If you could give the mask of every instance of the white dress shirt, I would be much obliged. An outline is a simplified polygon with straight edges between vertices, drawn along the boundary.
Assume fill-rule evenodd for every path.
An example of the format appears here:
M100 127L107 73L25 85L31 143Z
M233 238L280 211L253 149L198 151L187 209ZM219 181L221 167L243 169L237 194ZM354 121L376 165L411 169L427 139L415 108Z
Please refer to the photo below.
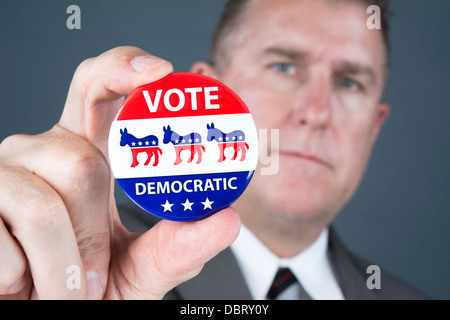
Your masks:
M240 233L235 242L231 245L231 249L235 255L242 271L248 287L253 298L259 300L265 299L277 271L279 267L289 267L299 281L304 289L312 299L319 300L343 300L344 298L333 272L327 255L328 241L328 229L324 230L313 244L308 248L292 258L287 259L278 257L269 250L249 229L242 225Z

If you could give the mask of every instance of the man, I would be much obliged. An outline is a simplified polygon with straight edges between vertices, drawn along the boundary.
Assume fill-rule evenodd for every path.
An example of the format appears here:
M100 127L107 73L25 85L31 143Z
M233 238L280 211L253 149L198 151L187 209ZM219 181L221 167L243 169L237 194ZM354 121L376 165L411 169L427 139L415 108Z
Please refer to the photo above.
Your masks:
M366 270L371 264L350 255L344 248L329 225L354 192L360 180L380 129L389 112L389 106L380 102L389 69L389 44L387 36L387 17L383 18L382 31L369 30L366 26L368 6L375 3L386 13L387 7L383 1L325 1L266 0L262 1L229 1L216 35L212 50L211 63L196 63L191 71L213 76L230 86L248 105L258 128L279 129L280 141L277 147L280 157L279 171L274 175L264 175L258 170L246 192L233 206L242 218L243 227L237 241L227 250L207 265L198 277L180 286L173 293L181 298L266 298L278 268L288 265L302 286L298 289L301 298L323 299L380 298L416 298L421 297L383 272L381 290L368 290Z
M390 108L379 102L387 73L387 43L380 32L365 29L367 1L299 0L251 0L246 1L230 1L213 49L212 64L201 62L194 65L192 71L212 76L226 83L240 95L249 107L258 128L279 129L279 171L274 175L267 176L256 174L246 192L233 206L238 213L230 208L197 223L160 222L142 235L128 233L120 222L113 195L112 180L106 158L108 128L124 96L138 86L161 78L172 71L171 65L134 47L117 48L82 63L74 76L60 122L49 131L37 136L13 136L3 141L0 151L0 180L5 187L0 192L0 242L5 249L0 255L0 293L9 298L162 298L274 298L271 282L279 267L290 266L289 277L300 281L287 296L313 299L370 298L421 298L421 294L383 273L382 290L370 291L366 286L365 270L369 264L347 253L328 226L354 192L366 166L373 145ZM233 242L239 231L239 216L243 223L241 233L231 250L227 249L206 265L198 277L179 286L166 295L170 289L198 274L205 263ZM67 286L67 272L72 266L83 275L80 287ZM131 219L125 210L122 219ZM230 13L233 18L225 24Z

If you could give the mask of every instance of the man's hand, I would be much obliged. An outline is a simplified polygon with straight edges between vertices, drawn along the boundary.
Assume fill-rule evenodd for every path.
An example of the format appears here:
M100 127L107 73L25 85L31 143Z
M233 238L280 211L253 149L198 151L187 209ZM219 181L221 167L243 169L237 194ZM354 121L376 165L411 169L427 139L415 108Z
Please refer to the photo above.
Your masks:
M227 209L201 221L187 223L162 221L144 234L130 234L120 222L114 198L113 183L107 156L107 144L110 125L125 96L141 85L158 80L172 72L172 64L134 47L120 47L83 62L74 75L60 122L47 132L35 136L17 135L6 138L0 146L0 298L78 299L158 299L176 285L195 276L206 262L233 242L239 231L240 219L232 209ZM68 287L68 266L78 266L82 273L80 290Z

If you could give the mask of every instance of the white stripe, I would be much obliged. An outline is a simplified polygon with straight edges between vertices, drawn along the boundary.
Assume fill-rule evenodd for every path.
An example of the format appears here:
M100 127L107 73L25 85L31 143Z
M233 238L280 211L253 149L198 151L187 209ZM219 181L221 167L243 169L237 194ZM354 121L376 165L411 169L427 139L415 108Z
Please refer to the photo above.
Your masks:
M228 114L224 115L185 117L148 119L114 121L111 126L109 141L109 155L111 165L115 178L130 178L160 176L167 176L222 172L253 171L256 167L258 156L258 139L255 125L250 114ZM182 151L181 155L182 161L179 165L174 165L176 157L174 146L170 143L163 145L163 126L170 125L172 130L182 136L195 132L199 133L202 137L202 145L206 148L202 155L202 162L196 165L197 154L192 163L186 163L190 155L190 151ZM151 135L157 136L162 154L159 158L159 166L153 167L153 157L148 166L143 166L147 158L147 153L140 153L137 158L140 164L132 169L133 157L129 146L120 146L120 130L125 128L138 139ZM220 155L218 143L214 141L208 142L206 138L208 130L206 125L214 122L215 127L226 133L236 130L242 130L245 134L245 142L249 145L244 162L239 161L242 152L238 152L237 160L231 161L234 152L233 148L225 148L226 161L218 162Z

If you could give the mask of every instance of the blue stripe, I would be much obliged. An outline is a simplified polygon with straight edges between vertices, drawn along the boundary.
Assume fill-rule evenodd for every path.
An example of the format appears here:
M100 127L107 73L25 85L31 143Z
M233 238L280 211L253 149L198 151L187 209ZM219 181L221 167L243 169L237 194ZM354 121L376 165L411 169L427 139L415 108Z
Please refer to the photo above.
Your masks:
M163 219L179 221L189 221L202 219L231 205L243 192L247 186L254 172L255 171L244 171L242 172L232 172L208 174L135 178L117 179L118 183L127 196L137 205L144 210ZM171 209L164 212L164 206L161 206L166 203L173 204L172 206L165 206ZM208 208L208 201L211 202L211 208ZM192 210L186 209L190 207Z

